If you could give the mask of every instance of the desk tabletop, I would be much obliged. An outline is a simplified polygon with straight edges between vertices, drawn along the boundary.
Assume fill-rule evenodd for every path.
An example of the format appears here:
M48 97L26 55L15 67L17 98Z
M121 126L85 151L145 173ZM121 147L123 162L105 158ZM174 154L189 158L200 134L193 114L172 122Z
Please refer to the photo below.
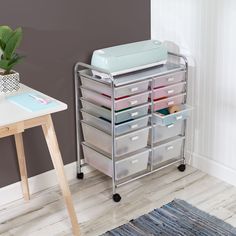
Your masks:
M17 95L23 93L29 93L36 92L43 96L44 97L57 102L58 106L56 106L52 108L45 109L38 111L34 112L28 111L24 109L19 106L14 104L6 99L6 97L1 97L0 95L0 127L3 126L9 125L18 122L35 118L45 115L46 115L58 112L67 109L67 105L66 104L48 96L25 85L21 84L21 87L19 91L13 94L13 95Z

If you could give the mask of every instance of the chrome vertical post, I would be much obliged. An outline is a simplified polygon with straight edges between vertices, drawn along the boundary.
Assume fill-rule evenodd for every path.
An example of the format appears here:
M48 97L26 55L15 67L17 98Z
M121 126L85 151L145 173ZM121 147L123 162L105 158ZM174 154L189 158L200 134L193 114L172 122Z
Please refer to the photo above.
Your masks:
M154 79L152 76L151 85L151 171L153 171L153 168L154 164L153 166L154 156L154 120L153 122L154 115L154 111L155 113L154 108Z
M81 65L80 63L76 63L74 67L74 77L75 101L75 109L76 115L75 113L76 122L76 145L77 163L77 173L81 173L81 161L80 150L81 146L80 133L80 116L79 111L80 113L79 100L79 96L78 92L79 88L79 83L78 70Z
M112 137L112 188L113 196L116 192L116 163L115 165L116 159L116 144L115 140L116 136L115 127L116 120L115 119L115 89L114 80L112 75L110 75L111 83L111 91L112 89L111 98L112 102L111 113L111 121L112 133L111 131Z

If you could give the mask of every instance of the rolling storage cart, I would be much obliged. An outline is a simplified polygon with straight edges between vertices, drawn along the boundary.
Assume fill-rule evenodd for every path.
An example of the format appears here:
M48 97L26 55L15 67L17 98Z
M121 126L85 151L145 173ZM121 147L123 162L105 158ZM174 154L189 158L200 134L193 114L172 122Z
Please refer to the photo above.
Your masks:
M178 167L179 171L185 171L185 142L186 124L187 120L190 115L192 108L186 104L187 95L188 69L188 63L185 56L169 52L169 56L174 57L178 59L178 63L173 63L167 62L167 64L116 76L112 76L108 72L80 62L75 65L75 93L77 138L78 178L83 179L82 165L81 160L84 159L84 163L88 164L112 178L113 198L114 202L119 202L122 198L116 191L117 187L150 174L168 166L173 164L180 163ZM158 111L178 104L180 111L172 114L163 115ZM106 78L100 78L94 74L102 73L106 75Z

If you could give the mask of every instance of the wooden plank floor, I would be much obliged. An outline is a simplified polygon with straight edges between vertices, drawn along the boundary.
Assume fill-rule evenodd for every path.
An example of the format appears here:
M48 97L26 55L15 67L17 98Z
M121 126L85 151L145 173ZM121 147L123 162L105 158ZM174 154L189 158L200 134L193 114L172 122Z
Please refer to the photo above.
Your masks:
M236 227L236 188L189 166L184 173L179 172L174 165L154 174L121 187L119 191L123 198L120 203L114 203L111 199L111 183L110 179L96 171L86 175L84 180L74 180L70 185L77 213L81 227L82 235L90 236L94 236L125 223L132 219L137 217L169 202L175 198L183 199L205 211L206 211L222 219ZM59 189L55 187L32 196L32 200L26 203L22 200L0 207L0 235L5 236L67 236L71 235L70 225Z

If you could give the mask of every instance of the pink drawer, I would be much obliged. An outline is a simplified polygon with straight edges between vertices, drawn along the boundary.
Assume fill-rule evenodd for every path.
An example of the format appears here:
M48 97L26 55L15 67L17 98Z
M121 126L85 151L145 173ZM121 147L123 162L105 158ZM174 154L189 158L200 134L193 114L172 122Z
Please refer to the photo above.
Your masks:
M154 88L156 88L171 85L169 84L174 84L185 80L185 72L183 71L179 71L181 72L178 72L162 76L158 77L154 79Z
M154 111L157 111L162 109L167 108L171 106L183 104L184 102L185 97L186 93L185 93L183 94L182 94L175 96L164 99L159 100L154 102Z
M149 92L145 92L140 94L126 97L115 101L115 110L117 111L132 107L143 104L148 102ZM82 96L87 100L106 107L111 109L112 104L111 99L111 98L102 94L97 93L93 91L81 87Z
M168 86L161 88L155 89L153 95L154 100L158 99L172 96L185 92L186 86L186 82L181 82L183 83L180 83Z

